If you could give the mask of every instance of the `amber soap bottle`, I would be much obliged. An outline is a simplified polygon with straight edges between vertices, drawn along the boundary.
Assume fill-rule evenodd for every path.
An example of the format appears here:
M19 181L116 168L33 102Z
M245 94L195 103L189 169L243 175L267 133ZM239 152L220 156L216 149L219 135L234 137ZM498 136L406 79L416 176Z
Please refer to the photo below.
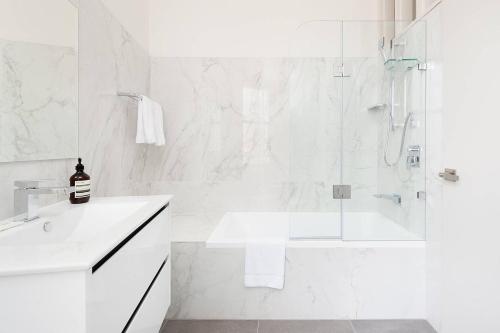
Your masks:
M75 191L72 193L70 193L70 202L73 204L78 204L87 203L90 198L90 176L84 172L84 165L81 163L82 159L78 157L78 163L75 167L76 171L77 172L70 177L70 186L74 187Z

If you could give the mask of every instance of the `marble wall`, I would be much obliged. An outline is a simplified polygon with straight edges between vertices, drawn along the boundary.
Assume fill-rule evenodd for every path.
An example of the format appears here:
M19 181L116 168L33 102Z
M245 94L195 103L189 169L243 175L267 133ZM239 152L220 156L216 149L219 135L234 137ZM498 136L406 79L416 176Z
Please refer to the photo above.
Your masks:
M144 164L143 156L146 150L143 146L135 144L135 137L137 114L137 102L131 99L117 96L118 91L131 92L148 95L150 62L148 53L130 35L99 0L80 1L80 20L79 61L80 65L79 98L80 154L92 179L92 195L125 195L134 193L132 184L137 174L136 169Z
M420 247L398 248L287 248L285 286L283 290L274 290L266 288L245 288L243 283L244 271L244 249L207 249L204 243L189 242L191 243L174 243L172 250L172 304L167 317L178 319L366 319L423 318L425 314L425 249Z
M328 74L332 59L238 58L152 58L151 96L164 106L167 144L164 148L148 148L144 156L142 168L137 170L135 182L140 193L170 192L176 195L176 203L172 206L175 219L182 222L181 229L188 225L199 225L200 229L210 230L205 225L215 225L226 211L282 211L288 209L336 210L338 205L330 200L331 185L337 176L335 165L338 161L338 148L328 142L338 142L338 117L334 111L338 102L338 88ZM295 121L304 121L302 128L291 119L296 114ZM312 78L308 85L304 85L304 77Z
M134 176L134 186L136 193L162 193L168 190L177 197L173 212L180 240L192 239L189 232L197 227L208 231L227 211L340 211L340 202L332 199L332 185L341 183L341 157L344 158L344 179L353 185L353 199L345 204L349 211L374 211L378 205L372 194L377 190L377 116L365 110L379 99L379 86L380 67L376 59L350 58L352 72L350 78L334 78L333 69L340 59L330 58L152 58L151 95L164 106L167 135L167 146L163 148L146 148L143 165ZM348 92L342 101L342 83ZM186 238L180 235L187 224Z

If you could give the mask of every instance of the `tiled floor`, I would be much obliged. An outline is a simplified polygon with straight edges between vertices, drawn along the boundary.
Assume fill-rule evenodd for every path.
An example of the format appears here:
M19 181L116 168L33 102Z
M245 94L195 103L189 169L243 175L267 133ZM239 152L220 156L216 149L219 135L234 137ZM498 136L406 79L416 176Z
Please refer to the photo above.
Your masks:
M235 321L221 320L172 320L165 323L160 333L435 333L431 326L424 320L371 320L351 321L335 320L301 321L247 320Z

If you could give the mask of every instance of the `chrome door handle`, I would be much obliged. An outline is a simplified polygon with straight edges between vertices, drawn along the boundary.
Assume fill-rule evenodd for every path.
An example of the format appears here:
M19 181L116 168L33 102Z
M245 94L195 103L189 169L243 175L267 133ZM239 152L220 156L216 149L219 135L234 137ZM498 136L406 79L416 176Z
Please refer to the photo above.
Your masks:
M459 179L459 175L458 177L456 169L450 169L446 168L444 171L439 173L439 177L443 178L444 180L452 182L457 182Z

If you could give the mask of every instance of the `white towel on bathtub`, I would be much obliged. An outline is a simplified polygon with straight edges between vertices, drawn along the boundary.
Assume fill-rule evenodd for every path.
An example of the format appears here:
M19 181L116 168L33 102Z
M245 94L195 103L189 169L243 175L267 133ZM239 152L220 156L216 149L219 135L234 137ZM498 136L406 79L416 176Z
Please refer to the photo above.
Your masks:
M265 240L261 241L247 241L246 246L245 269L245 277L244 282L246 287L265 287L277 289L283 289L284 284L286 249L285 242L284 240Z

